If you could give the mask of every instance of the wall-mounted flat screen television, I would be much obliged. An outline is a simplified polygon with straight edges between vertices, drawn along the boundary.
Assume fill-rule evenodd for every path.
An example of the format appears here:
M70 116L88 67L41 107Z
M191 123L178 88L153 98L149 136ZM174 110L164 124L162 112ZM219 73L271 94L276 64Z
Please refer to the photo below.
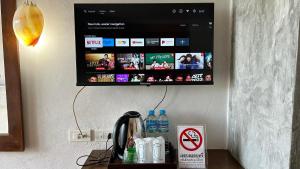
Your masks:
M213 48L214 16L214 3L163 3L161 4L75 4L75 27L76 49L77 81L77 86L96 85L199 85L209 85L213 84L213 63L214 59Z

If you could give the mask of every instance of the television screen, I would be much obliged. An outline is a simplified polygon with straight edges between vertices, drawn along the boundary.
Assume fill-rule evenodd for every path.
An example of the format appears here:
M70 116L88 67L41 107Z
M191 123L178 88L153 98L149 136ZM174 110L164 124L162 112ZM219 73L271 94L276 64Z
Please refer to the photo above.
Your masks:
M161 4L75 4L75 24L77 79L77 85L81 86L92 85L197 85L209 85L213 84L213 57L214 7L214 3L163 3Z

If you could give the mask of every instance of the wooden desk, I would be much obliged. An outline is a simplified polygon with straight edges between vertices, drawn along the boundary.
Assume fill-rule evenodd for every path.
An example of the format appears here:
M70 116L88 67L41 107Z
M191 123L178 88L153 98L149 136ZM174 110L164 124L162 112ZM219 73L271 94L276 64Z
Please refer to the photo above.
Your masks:
M214 150L208 150L208 169L243 169L243 167L232 157L230 153L226 150L212 149ZM107 164L104 165L96 165L83 167L82 169L107 169ZM99 150L93 150L90 155L93 156L97 157L102 153L105 151ZM86 164L88 164L89 163L91 159L89 157L85 163ZM108 157L110 154L111 153L108 153Z

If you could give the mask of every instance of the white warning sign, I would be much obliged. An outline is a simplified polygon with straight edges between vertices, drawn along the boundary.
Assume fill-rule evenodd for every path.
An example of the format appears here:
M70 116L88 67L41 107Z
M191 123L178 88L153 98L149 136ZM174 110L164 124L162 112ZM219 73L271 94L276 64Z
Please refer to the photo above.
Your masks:
M178 141L178 152L179 168L194 168L205 169L206 167L206 156L205 141L206 135L205 130L205 126L179 126L177 127L178 137L177 135Z

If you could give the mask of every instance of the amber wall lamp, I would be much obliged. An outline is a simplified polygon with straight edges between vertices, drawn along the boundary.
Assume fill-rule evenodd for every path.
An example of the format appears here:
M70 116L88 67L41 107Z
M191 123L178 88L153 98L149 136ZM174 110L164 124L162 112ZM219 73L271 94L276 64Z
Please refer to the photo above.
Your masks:
M14 14L13 23L13 29L16 36L18 40L27 46L34 46L37 44L42 33L43 28L44 24L44 20L43 15L41 11L37 6L37 5L32 2L28 2L28 0L24 2L24 4L18 7Z

